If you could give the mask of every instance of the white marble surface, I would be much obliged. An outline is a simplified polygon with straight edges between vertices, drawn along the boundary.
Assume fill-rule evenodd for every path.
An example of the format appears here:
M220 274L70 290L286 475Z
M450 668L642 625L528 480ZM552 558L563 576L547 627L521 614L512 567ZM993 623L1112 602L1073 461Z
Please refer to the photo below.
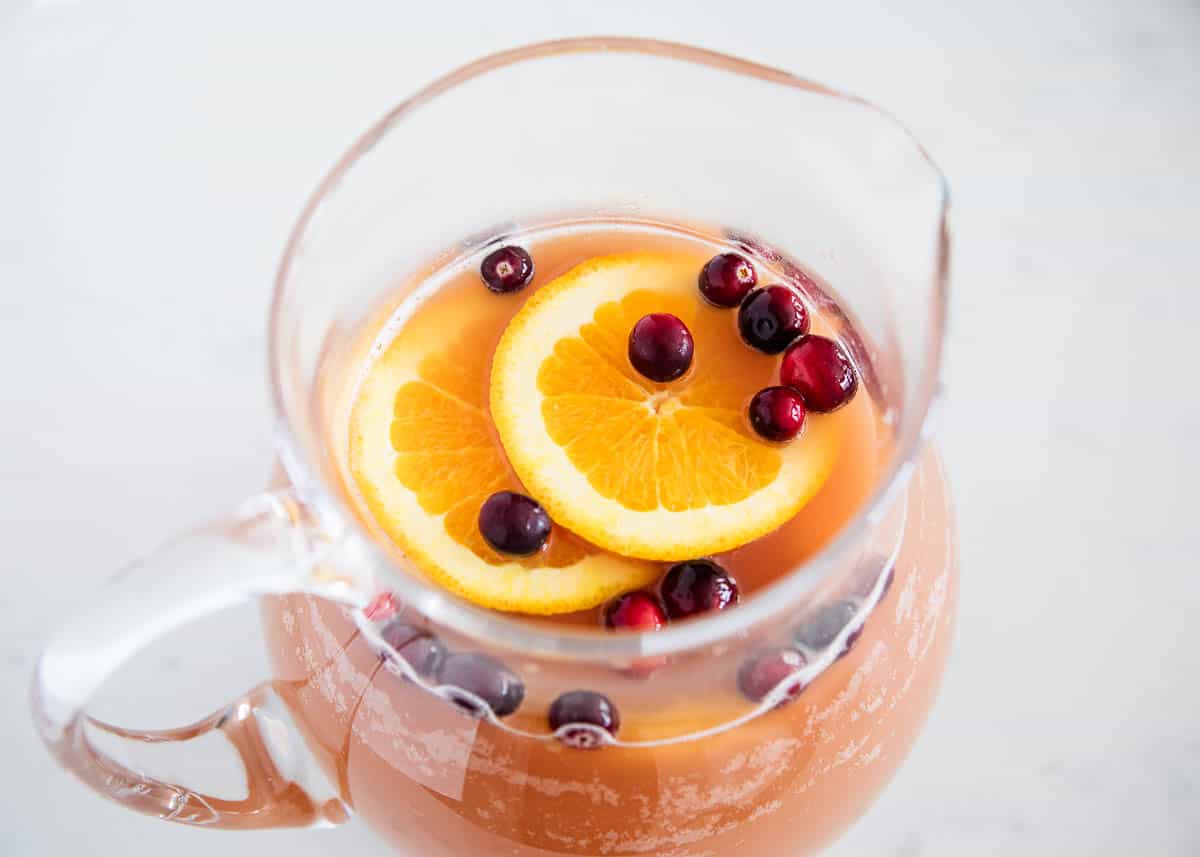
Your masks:
M1195 1L914 3L630 2L234 3L181 4L6 0L0 3L0 537L7 581L0 633L0 855L22 857L79 854L369 854L370 838L360 830L227 836L144 820L91 796L56 770L32 736L24 696L33 659L55 614L109 569L188 521L221 508L261 484L272 452L264 383L263 316L272 272L290 222L319 175L370 120L426 79L483 52L550 36L617 32L695 42L778 65L868 96L906 119L949 174L955 197L954 321L942 439L960 510L965 570L956 658L939 705L912 758L875 808L830 852L834 855L1200 855L1200 649L1191 624L1200 614L1197 553L1200 410L1195 385L1200 297L1200 8Z

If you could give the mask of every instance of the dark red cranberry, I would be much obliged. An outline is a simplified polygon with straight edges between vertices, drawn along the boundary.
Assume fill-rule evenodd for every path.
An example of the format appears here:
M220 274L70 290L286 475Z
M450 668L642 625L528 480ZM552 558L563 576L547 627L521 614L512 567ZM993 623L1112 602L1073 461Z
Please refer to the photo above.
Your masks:
M488 289L496 293L505 294L521 290L532 280L534 273L533 260L527 251L515 245L507 245L494 250L486 256L481 264L481 276Z
M662 600L670 619L678 619L713 610L720 610L739 603L739 590L735 581L724 568L712 561L700 559L676 564L666 574L660 588Z
M757 284L757 274L750 261L739 254L730 252L715 256L706 263L699 275L698 281L699 289L704 298L718 307L729 308L738 306L744 297Z
M820 651L830 645L842 631L856 616L857 608L854 602L841 600L823 606L801 624L795 635L795 641L813 651Z
M657 597L644 591L636 591L621 595L611 601L604 610L604 623L610 629L642 631L658 630L665 626L668 620L665 609Z
M806 333L809 327L808 313L798 293L794 290L782 285L774 285L752 291L742 301L738 315L739 331L744 341L752 347L767 354L779 354L798 337Z
M798 392L788 387L775 386L763 389L756 394L751 401L748 410L749 420L756 433L768 440L778 442L785 442L795 438L803 426L806 412L804 401Z
M628 353L631 364L639 373L657 382L668 382L681 377L691 365L694 348L692 335L684 323L676 316L664 312L645 315L632 328L628 342Z
M398 620L389 622L380 632L383 640L421 676L427 678L433 678L437 675L447 655L447 649L441 641L428 633ZM385 657L391 654L385 652Z
M421 629L399 620L395 620L387 623L380 631L380 635L384 642L397 651L409 642L422 635Z
M448 653L445 645L436 637L427 634L415 638L398 651L398 654L406 660L420 676L429 679L435 678L439 675L441 667Z
M483 701L497 717L503 717L516 711L524 699L525 689L521 679L501 662L487 655L476 653L450 654L445 660L440 672L440 680L443 684L469 692ZM470 713L481 714L473 700L455 695L452 700L461 708Z
M548 514L536 501L525 495L509 491L502 491L494 494L484 502L479 512L478 523L480 532L486 541L499 552L517 556L529 556L540 550L549 537L552 525Z
M803 396L807 407L814 412L823 413L835 410L850 401L857 389L858 381L854 367L842 346L833 340L817 335L810 335L802 338L788 349L782 360L780 375L782 383L798 390Z
M778 648L761 651L752 655L740 668L737 678L739 690L750 700L756 702L762 701L775 687L805 666L806 660L802 652L789 648ZM794 699L803 689L803 682L797 682L787 693L784 702Z
M604 730L611 736L615 736L620 726L620 717L617 709L607 697L597 692L582 690L564 693L552 702L549 712L550 728L557 733L562 728L584 724ZM558 734L559 739L570 746L586 749L602 746L602 738L589 728L567 728Z

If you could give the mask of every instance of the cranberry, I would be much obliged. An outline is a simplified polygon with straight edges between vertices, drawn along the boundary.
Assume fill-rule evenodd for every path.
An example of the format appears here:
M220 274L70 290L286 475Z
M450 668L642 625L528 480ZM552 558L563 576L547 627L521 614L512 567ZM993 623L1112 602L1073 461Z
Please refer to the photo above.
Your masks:
M393 649L397 651L409 642L415 639L423 633L419 628L401 621L397 620L387 623L380 631L381 638Z
M895 566L893 565L887 569L886 576L883 583L879 597L880 603L886 597L895 580Z
M842 346L833 340L817 335L810 335L801 339L789 348L783 358L780 373L782 383L798 390L803 396L807 407L814 412L822 413L835 410L850 401L857 389L858 381L854 367Z
M431 678L436 677L447 655L446 646L435 637L413 626L400 621L391 621L380 632L384 641L422 677ZM386 658L391 653L385 653Z
M426 634L417 637L397 651L421 677L432 679L437 677L448 653L445 645L438 638L431 635Z
M694 348L692 335L684 323L676 316L664 312L645 315L632 328L628 343L628 354L631 363L638 372L656 382L668 382L681 377L691 365Z
M485 257L480 268L481 276L487 288L493 292L501 294L513 293L522 289L533 279L534 267L532 259L528 252L522 248L514 245L507 245L494 250Z
M788 387L775 386L763 389L756 394L751 401L748 410L749 420L756 433L768 440L778 442L786 442L796 437L803 425L806 413L804 401L798 392Z
M498 718L516 712L524 698L525 688L520 678L501 662L487 655L475 653L451 654L445 660L440 672L440 679L443 684L469 692L483 701ZM453 701L461 708L469 713L482 714L476 707L474 701L456 695Z
M709 260L701 270L698 280L699 289L704 298L718 307L729 308L737 306L745 296L757 283L757 274L750 261L739 254L728 252L715 256Z
M830 645L838 635L856 616L857 608L854 602L843 600L825 605L805 620L797 630L795 636L795 641L813 651L819 651Z
M602 729L614 737L620 727L620 717L617 709L607 697L597 692L582 690L565 693L554 700L549 711L550 728L557 733L561 728L581 724L585 724ZM568 729L557 735L563 742L571 746L583 749L591 749L601 745L601 739L593 730L585 728Z
M749 293L742 302L738 314L739 330L744 341L752 347L767 354L779 354L798 337L806 333L809 326L808 313L798 293L792 289L782 285L772 285Z
M757 702L761 701L779 684L805 666L806 660L802 653L792 648L777 648L759 652L751 656L739 670L737 678L739 690L752 701ZM788 692L784 702L794 699L803 689L803 682L797 682Z
M604 611L604 623L608 628L644 631L662 629L667 623L667 615L661 602L652 594L642 591L634 591L617 597L607 605Z
M863 631L863 625L852 631L847 637L843 646L837 657L840 659L849 653L860 637Z
M392 593L385 591L376 595L363 610L365 617L373 622L384 622L391 618L399 612L401 605L399 601Z
M483 504L479 512L478 523L479 529L485 540L494 548L502 553L519 556L528 556L537 552L546 543L551 531L551 520L543 508L530 497L512 491L502 491L492 495Z
M739 602L739 592L737 584L724 568L712 561L703 559L678 563L668 571L661 585L661 594L668 616L673 620L713 610L722 610Z

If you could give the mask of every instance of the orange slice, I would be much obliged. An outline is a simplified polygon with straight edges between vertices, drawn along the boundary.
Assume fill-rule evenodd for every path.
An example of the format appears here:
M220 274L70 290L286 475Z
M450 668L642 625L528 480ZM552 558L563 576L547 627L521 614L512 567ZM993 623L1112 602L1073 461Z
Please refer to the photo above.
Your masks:
M454 302L452 318L429 307L415 313L368 371L361 384L350 417L349 462L354 481L371 514L394 544L434 581L476 603L494 609L535 614L552 614L590 608L617 594L646 585L659 573L653 565L604 553L556 525L546 549L529 559L501 556L482 539L476 522L480 506L495 490L524 490L510 469L492 429L486 402L489 348L503 322L504 305L490 295L476 305L464 301ZM446 329L456 331L447 342Z
M505 450L517 475L555 520L595 544L622 555L657 560L680 560L734 549L774 529L796 514L826 480L838 453L837 415L809 415L801 435L786 446L772 445L755 436L743 413L754 392L777 382L778 360L756 352L739 342L734 313L708 306L699 295L696 280L705 258L685 253L633 253L593 258L541 288L509 323L494 354L490 390L491 411ZM695 344L692 369L680 380L659 385L640 375L629 363L626 346L631 328L645 313L668 312L678 316L691 330Z

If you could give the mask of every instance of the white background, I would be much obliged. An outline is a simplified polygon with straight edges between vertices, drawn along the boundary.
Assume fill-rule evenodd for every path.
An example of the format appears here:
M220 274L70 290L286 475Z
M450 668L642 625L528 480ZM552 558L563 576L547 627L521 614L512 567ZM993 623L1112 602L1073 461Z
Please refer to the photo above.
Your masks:
M903 117L948 173L954 196L955 246L953 328L942 441L961 516L964 574L956 656L941 701L911 759L877 806L830 852L835 855L1200 855L1200 548L1196 483L1200 475L1200 353L1200 6L1195 1L902 3L634 2L232 3L0 2L0 544L6 578L0 624L0 855L53 855L368 854L372 840L361 830L244 836L208 833L136 817L90 795L54 768L30 729L24 694L35 656L54 618L107 571L191 520L218 510L262 485L272 453L264 370L264 312L274 266L291 222L321 174L370 121L426 80L484 52L561 35L620 33L694 42L782 67L864 95Z

